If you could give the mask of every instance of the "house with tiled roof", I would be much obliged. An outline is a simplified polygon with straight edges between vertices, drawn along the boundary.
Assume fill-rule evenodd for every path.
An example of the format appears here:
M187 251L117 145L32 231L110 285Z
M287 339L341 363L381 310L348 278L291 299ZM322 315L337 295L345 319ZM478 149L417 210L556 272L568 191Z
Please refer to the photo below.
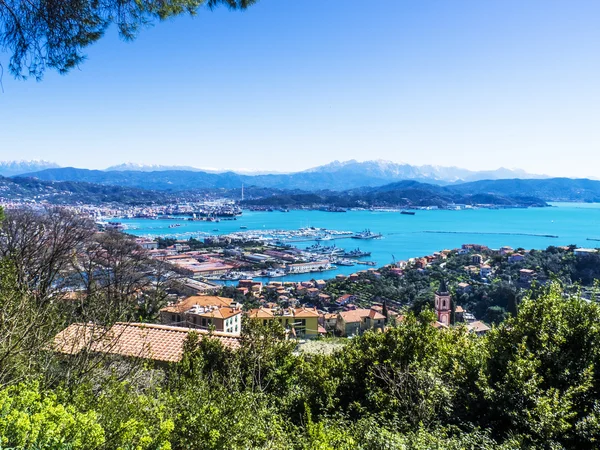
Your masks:
M235 302L231 298L227 298L214 296L193 296L187 298L181 302L165 307L160 310L160 317L163 324L167 325L199 329L207 330L212 329L218 332L237 334L241 333L241 325L242 311L240 305Z
M279 308L263 308L253 309L247 312L248 318L260 321L263 325L267 325L270 321L276 321L284 328L294 332L293 335L300 337L314 337L318 335L318 319L319 315L316 309L303 307L295 308Z
M367 330L374 329L383 330L385 325L385 317L379 312L373 309L355 309L353 310L338 312L336 325L338 332L343 336L348 336L361 334Z
M162 362L173 363L179 362L183 355L183 346L190 332L196 332L203 339L218 339L227 349L234 350L240 347L240 337L216 332L212 333L202 330L192 330L185 328L154 324L136 323L117 323L108 329L100 325L76 323L71 325L56 335L52 346L54 351L68 355L76 355L83 351L98 353L153 360Z
M355 300L355 296L352 294L343 294L342 296L338 297L335 301L339 306L343 306Z
M480 336L490 331L492 329L484 323L480 321L472 321L474 322L470 322L467 326L467 329L472 333L474 333Z
M337 313L324 313L319 315L318 322L327 332L333 332L336 330L337 320Z

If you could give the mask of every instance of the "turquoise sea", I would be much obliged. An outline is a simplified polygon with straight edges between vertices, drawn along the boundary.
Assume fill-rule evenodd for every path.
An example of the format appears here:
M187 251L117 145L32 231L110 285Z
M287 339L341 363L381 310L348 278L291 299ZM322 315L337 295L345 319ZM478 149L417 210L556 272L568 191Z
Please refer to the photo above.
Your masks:
M180 238L203 237L201 233L216 234L225 234L240 230L243 225L249 230L294 229L309 226L357 232L367 229L383 234L383 239L371 240L342 239L324 242L323 245L335 245L350 250L358 247L373 254L369 257L380 266L399 260L430 254L436 251L460 247L463 243L480 243L495 249L505 245L530 249L542 249L552 245L568 245L573 244L584 247L600 247L600 204L553 203L552 207L521 209L483 209L452 211L444 210L416 211L415 216L403 215L397 212L350 211L343 213L335 213L319 211L261 212L246 211L234 221L222 221L217 223L176 220L124 219L120 221L128 227L128 232L140 236L164 236L175 235ZM297 281L316 277L330 278L339 273L349 274L369 267L361 266L340 267L336 270L324 272L321 276L314 273L277 278L278 281ZM315 242L302 242L293 244L303 248ZM180 227L168 228L174 223L181 223ZM558 236L553 238L544 235Z

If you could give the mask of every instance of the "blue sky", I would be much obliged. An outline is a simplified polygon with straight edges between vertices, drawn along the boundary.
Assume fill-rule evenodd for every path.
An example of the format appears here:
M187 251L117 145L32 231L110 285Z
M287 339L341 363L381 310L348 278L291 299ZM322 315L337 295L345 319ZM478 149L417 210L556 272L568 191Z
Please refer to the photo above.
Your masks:
M133 43L119 40L114 29L87 51L88 61L65 77L49 72L42 82L14 80L5 70L0 105L0 159L44 159L79 167L100 168L124 162L191 165L198 167L293 171L342 159L386 159L414 164L454 165L474 169L519 167L535 173L572 176L597 176L600 165L600 2L577 0L383 0L372 2L353 0L262 0L245 12L201 10L195 18L179 17L144 30ZM8 56L0 53L4 68Z

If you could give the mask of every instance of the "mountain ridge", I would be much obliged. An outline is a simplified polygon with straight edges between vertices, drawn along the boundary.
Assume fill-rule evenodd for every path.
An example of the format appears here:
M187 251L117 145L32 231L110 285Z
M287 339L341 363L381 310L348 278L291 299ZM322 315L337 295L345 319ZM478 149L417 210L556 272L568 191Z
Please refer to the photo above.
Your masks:
M153 170L145 171L124 169L131 166L120 166L122 170L103 170L81 169L71 167L46 169L41 171L18 175L24 177L31 177L47 181L84 181L102 184L123 186L154 190L179 191L202 188L221 188L230 189L248 185L270 188L285 189L320 190L327 189L339 191L366 186L375 187L406 179L433 184L444 185L460 182L459 174L469 178L479 178L473 172L463 169L434 166L427 166L423 169L407 164L399 164L384 160L360 162L351 160L343 162L335 161L327 165L292 173L246 174L233 171L216 172L197 170ZM482 172L492 179L500 174L507 176L514 175L514 170L501 168L494 171Z

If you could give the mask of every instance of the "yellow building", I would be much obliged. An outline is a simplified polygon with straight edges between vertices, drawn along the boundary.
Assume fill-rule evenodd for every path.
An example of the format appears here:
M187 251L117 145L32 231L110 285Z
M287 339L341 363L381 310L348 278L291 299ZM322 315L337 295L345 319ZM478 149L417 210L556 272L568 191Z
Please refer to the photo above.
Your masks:
M313 308L306 308L302 307L296 308L262 308L250 310L247 314L250 319L260 321L263 325L267 325L270 321L277 321L284 328L290 330L291 334L297 337L315 337L319 334L318 327L318 312Z

